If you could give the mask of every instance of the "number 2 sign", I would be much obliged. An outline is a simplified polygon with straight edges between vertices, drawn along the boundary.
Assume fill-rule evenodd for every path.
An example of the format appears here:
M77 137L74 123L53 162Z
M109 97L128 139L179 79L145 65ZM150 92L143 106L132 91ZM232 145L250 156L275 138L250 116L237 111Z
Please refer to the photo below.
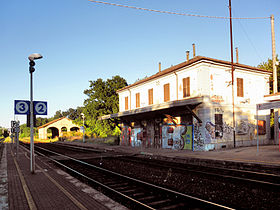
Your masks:
M37 115L47 115L47 102L41 101L34 101L34 114Z

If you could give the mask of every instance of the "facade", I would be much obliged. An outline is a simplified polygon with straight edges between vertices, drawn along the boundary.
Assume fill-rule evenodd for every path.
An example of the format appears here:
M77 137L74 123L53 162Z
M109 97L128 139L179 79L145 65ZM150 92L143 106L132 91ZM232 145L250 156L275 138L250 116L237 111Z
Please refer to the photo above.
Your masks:
M74 131L78 131L80 130L78 126L79 125L73 124L72 120L69 119L65 117L63 117L58 119L57 119L43 125L39 127L38 128L39 139L47 139L47 131L49 128L52 132L52 138L59 137L63 136L63 132Z
M232 91L232 84L231 63L225 61L199 56L194 57L194 58L159 72L158 73L119 90L119 104L120 112L115 114L104 116L100 119L105 119L119 117L122 127L121 145L178 149L187 149L195 151L206 151L216 149L238 146L247 146L256 144L256 104L264 102L264 95L269 95L269 77L271 73L254 67L236 63L234 63L234 91ZM264 110L259 113L259 141L263 144L273 143L270 139L270 110Z

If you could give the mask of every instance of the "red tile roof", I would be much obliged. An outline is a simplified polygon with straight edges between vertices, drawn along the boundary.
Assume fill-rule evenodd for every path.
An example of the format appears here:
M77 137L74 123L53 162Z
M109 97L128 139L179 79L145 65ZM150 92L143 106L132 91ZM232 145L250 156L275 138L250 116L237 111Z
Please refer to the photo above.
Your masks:
M170 73L174 72L179 69L190 65L203 60L203 61L214 62L218 64L231 66L231 62L229 61L225 61L211 58L202 56L197 56L187 61L185 61L181 63L166 69L159 72L153 75L142 80L138 81L119 90L116 92L120 92L129 88L140 84L159 77L164 75ZM246 70L261 72L271 74L271 72L269 71L258 68L251 66L238 63L234 63L234 68L238 67L248 69Z

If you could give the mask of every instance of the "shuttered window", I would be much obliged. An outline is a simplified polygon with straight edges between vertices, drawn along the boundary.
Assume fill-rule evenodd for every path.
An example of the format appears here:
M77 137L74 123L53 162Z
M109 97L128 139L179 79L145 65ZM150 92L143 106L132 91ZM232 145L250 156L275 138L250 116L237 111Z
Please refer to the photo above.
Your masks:
M169 83L168 83L164 85L164 102L166 102L170 101L170 87Z
M128 110L128 97L129 96L125 97L125 110Z
M190 77L186 77L188 78L183 78L183 96L184 98L190 96Z
M140 106L140 93L136 93L136 108L139 108Z
M148 104L151 105L153 104L153 89L149 89L148 92L148 98L149 96L148 100Z
M243 79L241 78L237 78L237 96L240 97L244 97L243 83Z

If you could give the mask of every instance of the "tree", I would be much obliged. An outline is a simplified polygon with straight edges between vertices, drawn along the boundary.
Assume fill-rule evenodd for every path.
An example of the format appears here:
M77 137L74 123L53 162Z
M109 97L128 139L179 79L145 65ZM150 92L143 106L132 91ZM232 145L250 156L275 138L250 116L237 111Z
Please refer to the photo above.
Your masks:
M257 66L258 68L263 69L268 71L273 72L272 59L269 58L268 61L262 63ZM278 65L276 66L277 70L277 78L278 88L277 92L279 92L280 88L279 89L280 81L280 65ZM273 75L271 75L269 79L270 89L270 93L273 93ZM279 63L278 54L276 57L276 61L278 61Z
M117 125L117 119L113 119L104 121L98 120L99 117L104 115L116 113L119 111L119 100L118 95L116 91L128 85L125 79L117 75L113 77L104 81L100 78L95 81L90 81L90 88L85 90L84 92L88 97L84 102L84 108L83 112L85 115L85 120L86 124L91 132L91 134L94 134L98 136L105 137L108 135L113 135Z
M268 61L266 62L264 62L258 65L257 67L268 71L273 72L273 70L272 59L268 59ZM277 92L279 92L280 88L279 90L280 80L280 66L278 65L276 66L277 70L277 81L278 85ZM271 75L269 79L270 90L270 94L273 93L273 75ZM270 122L270 126L273 127L274 123L274 112L271 112ZM276 57L276 61L278 61L279 63L278 54Z

